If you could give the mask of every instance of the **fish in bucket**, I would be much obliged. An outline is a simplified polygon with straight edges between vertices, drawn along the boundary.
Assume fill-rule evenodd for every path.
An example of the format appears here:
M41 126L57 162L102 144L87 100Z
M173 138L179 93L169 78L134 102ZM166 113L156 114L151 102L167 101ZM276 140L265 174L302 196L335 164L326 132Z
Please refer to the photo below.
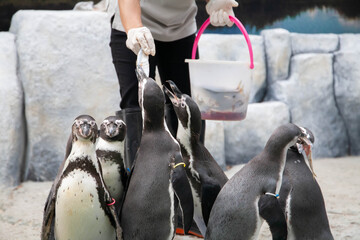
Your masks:
M240 61L230 61L208 60L195 59L197 46L201 35L210 22L210 18L205 21L199 30L192 49L192 59L185 60L189 65L189 71L191 82L191 96L198 105L201 112L202 119L215 120L239 121L244 119L246 115L252 80L254 65L252 47L247 31L239 20L233 16L229 16L231 21L240 29L246 40L250 57L250 62Z

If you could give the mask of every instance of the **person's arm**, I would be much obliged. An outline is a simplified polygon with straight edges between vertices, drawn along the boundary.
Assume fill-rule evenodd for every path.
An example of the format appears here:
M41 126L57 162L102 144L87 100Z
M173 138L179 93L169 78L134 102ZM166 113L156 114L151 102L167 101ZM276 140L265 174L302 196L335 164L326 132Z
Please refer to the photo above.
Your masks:
M154 40L151 33L149 29L143 26L141 19L141 9L139 0L118 0L119 7L121 20L124 28L127 34L126 46L130 49L137 55L141 48L146 55L155 55L155 47Z
M120 11L120 15L123 26L125 29L126 33L128 33L129 29L143 27L141 19L141 13L140 2L137 0L118 0L119 7Z

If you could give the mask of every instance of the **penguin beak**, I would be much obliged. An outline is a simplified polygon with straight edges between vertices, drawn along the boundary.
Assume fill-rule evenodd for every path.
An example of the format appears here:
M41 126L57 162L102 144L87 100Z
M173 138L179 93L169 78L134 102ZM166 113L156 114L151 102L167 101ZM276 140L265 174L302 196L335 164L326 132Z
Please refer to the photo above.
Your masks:
M299 139L298 143L296 143L298 150L299 153L302 154L307 161L314 178L316 177L316 175L314 171L312 159L312 147L313 145L311 141L309 140L307 135L302 134L299 138Z
M115 137L113 136L117 135L118 132L117 125L113 123L110 123L110 124L106 126L107 134L110 138Z
M91 125L87 123L83 123L82 125L81 123L80 130L80 134L85 138L89 138L91 134Z
M165 92L170 99L174 106L178 106L180 102L182 95L181 91L179 90L173 81L169 80L167 81L166 81L169 85L170 86L172 91L171 91L165 86L164 85Z

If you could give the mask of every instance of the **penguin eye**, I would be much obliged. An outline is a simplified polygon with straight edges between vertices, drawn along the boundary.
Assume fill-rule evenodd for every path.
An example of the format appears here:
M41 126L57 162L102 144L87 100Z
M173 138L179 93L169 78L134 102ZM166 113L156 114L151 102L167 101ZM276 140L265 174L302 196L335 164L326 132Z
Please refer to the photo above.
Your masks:
M184 108L185 108L186 104L185 103L185 99L186 101L185 97L182 97L181 100L181 107Z
M125 123L121 120L116 120L115 123L118 127L122 128L124 124Z
M94 122L96 121L91 121L89 122L92 127L94 127L96 123Z
M81 124L82 121L78 120L75 120L73 124L73 126L74 124L76 128L79 128Z

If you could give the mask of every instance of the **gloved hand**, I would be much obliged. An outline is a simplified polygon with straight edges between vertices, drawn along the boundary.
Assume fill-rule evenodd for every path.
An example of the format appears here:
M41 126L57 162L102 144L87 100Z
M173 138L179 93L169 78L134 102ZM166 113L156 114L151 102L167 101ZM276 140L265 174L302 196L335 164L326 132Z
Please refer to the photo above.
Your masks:
M127 35L126 46L133 51L137 56L139 52L141 48L146 55L152 54L150 55L154 56L155 54L155 47L154 40L150 31L147 27L140 27L138 28L133 28L128 31Z
M234 24L233 23L229 18L229 15L234 16L233 7L237 7L238 3L234 0L209 0L209 1L206 5L206 10L210 17L210 23L214 26L224 26L226 25L230 27Z

